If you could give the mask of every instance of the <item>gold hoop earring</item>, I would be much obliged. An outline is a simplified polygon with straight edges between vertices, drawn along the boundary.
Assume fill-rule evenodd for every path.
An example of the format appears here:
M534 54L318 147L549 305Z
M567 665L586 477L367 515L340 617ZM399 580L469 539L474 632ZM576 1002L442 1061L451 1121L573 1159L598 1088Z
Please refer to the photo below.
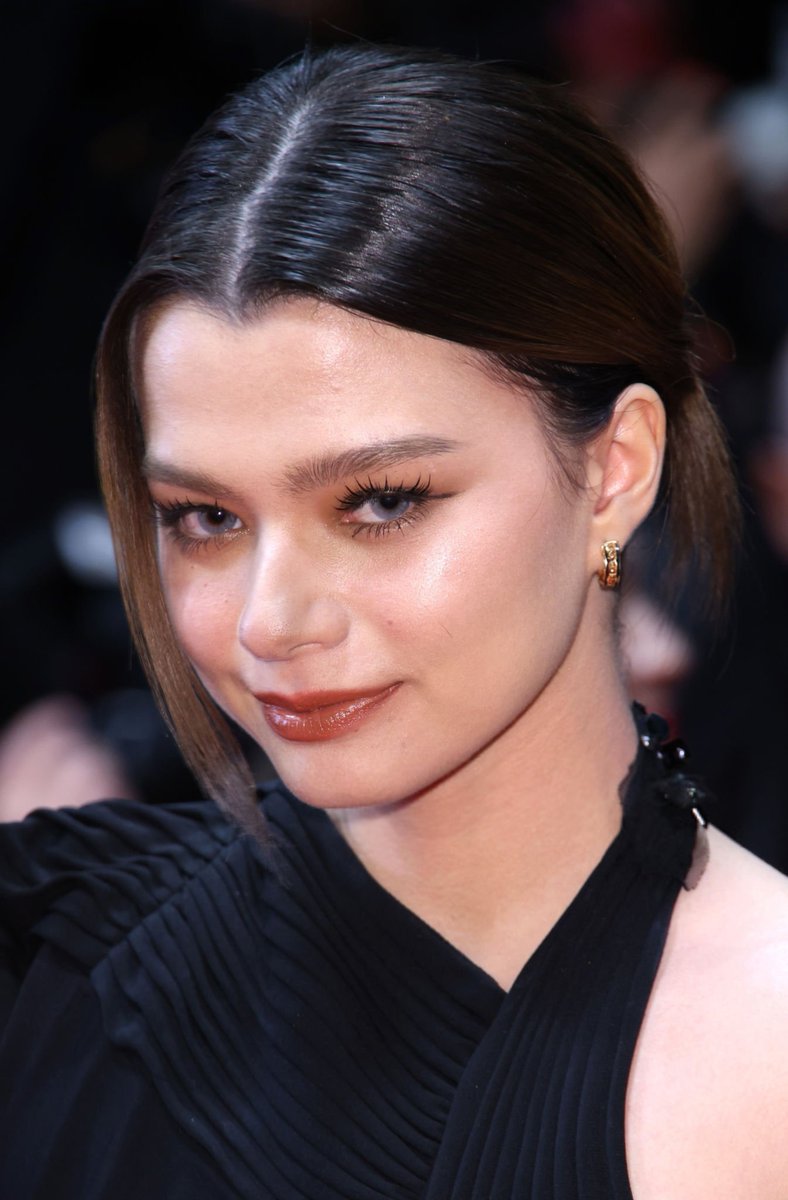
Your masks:
M604 564L599 568L598 575L600 586L603 590L613 590L619 588L621 581L622 566L621 559L622 553L620 545L616 540L610 540L602 544L601 549Z

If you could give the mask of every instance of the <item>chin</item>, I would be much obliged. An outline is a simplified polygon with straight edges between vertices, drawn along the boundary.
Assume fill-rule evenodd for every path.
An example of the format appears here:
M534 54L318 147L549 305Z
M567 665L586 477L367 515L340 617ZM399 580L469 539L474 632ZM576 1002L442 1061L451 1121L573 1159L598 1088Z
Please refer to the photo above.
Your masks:
M409 755L402 747L393 751L390 743L385 750L373 751L368 745L352 749L344 739L329 745L309 746L296 749L266 746L264 748L281 781L295 796L308 805L323 809L337 809L383 807L398 803L428 788L436 777L424 763L423 756L414 751L415 762L409 763Z
M349 772L346 777L332 772L330 782L314 778L311 772L290 771L283 769L278 774L282 782L299 800L312 807L327 810L337 809L386 807L406 799L401 786L395 788L382 784L378 786L367 776L359 778Z

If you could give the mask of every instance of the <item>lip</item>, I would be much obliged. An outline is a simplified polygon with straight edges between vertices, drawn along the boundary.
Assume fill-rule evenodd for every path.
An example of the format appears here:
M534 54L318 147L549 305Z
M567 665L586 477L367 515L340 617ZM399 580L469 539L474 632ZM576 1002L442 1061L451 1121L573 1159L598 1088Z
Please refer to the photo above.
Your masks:
M261 703L265 719L270 728L285 740L303 742L327 741L354 730L385 702L401 686L398 682L381 689L349 692L331 691L297 693L287 696L276 693L260 693L255 696Z

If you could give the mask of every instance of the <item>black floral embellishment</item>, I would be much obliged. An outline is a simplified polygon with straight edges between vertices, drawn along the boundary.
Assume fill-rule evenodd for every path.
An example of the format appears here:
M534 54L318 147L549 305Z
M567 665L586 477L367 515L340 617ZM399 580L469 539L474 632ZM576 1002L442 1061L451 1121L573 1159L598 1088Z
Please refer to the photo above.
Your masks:
M640 830L644 858L653 865L661 863L664 870L679 866L679 876L685 888L690 889L696 886L704 871L708 858L707 823L700 808L708 796L699 782L687 773L689 753L685 744L679 739L669 740L669 724L659 715L647 713L640 704L633 705L641 746L641 769L655 805L654 820L650 825L647 846ZM681 867L682 853L680 847L685 846L688 835L692 838L688 845L688 856Z
M659 789L664 798L679 808L692 810L699 825L706 824L697 806L706 798L706 794L697 780L687 775L685 770L689 757L688 748L679 738L656 748L656 757L667 772Z
M696 780L688 778L683 772L677 771L668 775L661 783L660 790L665 799L683 809L695 809L705 799L705 794Z
M663 771L657 788L665 799L683 809L694 809L706 796L698 781L685 774L690 755L686 744L680 739L666 740L670 731L667 721L657 714L648 714L641 705L635 703L634 708L638 724L641 744L644 749L652 751Z
M669 727L666 721L657 714L647 714L643 706L636 703L633 706L637 718L640 731L640 742L646 750L658 749L667 737L669 732Z

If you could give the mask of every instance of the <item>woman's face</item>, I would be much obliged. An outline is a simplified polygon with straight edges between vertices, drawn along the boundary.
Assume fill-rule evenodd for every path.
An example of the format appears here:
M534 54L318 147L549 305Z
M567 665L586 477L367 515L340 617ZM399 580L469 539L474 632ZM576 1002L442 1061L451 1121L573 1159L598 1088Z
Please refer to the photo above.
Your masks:
M588 498L563 487L529 398L490 378L460 346L381 324L316 302L301 300L276 305L261 318L238 325L183 302L158 316L142 347L142 394L147 476L158 515L159 561L166 599L177 635L213 699L265 749L287 785L305 801L325 807L394 802L461 773L471 759L491 767L515 744L535 707L558 710L578 677L573 666L591 584Z

